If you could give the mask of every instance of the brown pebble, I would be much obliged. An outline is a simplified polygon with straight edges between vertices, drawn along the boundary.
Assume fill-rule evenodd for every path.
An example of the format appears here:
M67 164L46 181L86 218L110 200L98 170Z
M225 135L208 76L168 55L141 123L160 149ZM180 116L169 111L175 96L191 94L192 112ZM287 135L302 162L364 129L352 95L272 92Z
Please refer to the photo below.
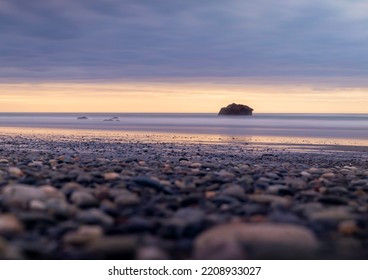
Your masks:
M110 173L105 173L104 175L104 179L110 181L118 179L121 176L117 173L115 172L108 172Z
M4 236L10 235L14 235L19 234L23 232L23 226L20 221L17 217L11 214L3 214L5 215L0 215L0 235L6 235Z
M20 177L24 175L23 171L19 168L17 167L10 167L9 166L8 171L12 176Z
M338 226L338 230L341 234L346 235L352 235L358 232L358 227L355 220L348 220L340 222Z

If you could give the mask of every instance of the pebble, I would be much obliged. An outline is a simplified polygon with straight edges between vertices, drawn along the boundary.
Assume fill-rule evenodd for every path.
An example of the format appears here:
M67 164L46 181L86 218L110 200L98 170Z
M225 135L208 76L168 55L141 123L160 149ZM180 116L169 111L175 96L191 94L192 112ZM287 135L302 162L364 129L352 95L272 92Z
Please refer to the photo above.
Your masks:
M28 166L33 167L42 167L43 166L43 162L39 161L32 161L32 162L28 164Z
M14 246L13 246L10 244L4 239L0 237L0 260L4 259L7 260L18 260L23 258L23 257L19 251L19 249Z
M111 217L100 210L98 209L90 209L88 210L83 210L78 212L76 216L76 220L82 223L87 224L95 224L99 225L108 226L113 225L114 221Z
M3 214L1 215L0 216L0 235L5 236L12 236L17 235L23 232L23 226L19 219L14 215L10 214Z
M98 201L97 200L91 193L83 191L76 191L74 192L73 192L70 199L72 203L73 203L79 207L84 208L94 207L98 205Z
M140 203L140 198L135 193L129 192L128 191L123 194L121 194L115 197L114 201L117 206L120 207L124 207L136 205Z
M245 200L246 198L245 192L243 188L237 185L233 186L231 186L224 189L222 192L223 195L227 195L241 200Z
M98 226L83 225L79 227L77 231L67 233L63 238L63 242L70 245L74 245L78 246L85 245L89 243L94 242L103 236L103 232L102 227Z
M11 206L26 208L28 207L28 203L32 200L36 200L43 201L47 198L47 196L45 192L39 188L31 186L25 185L7 185L3 190L3 198L5 203Z
M181 236L193 236L201 230L203 225L204 218L205 216L202 210L194 208L183 208L179 210L169 219L163 223L162 231L161 231L164 236L174 237Z
M287 198L274 195L262 194L251 194L253 195L248 195L248 199L251 201L259 203L271 204L276 206L277 205L287 207L291 205L291 200Z
M359 232L359 227L358 229L357 222L354 220L347 220L340 222L338 225L338 230L341 234L346 235L352 235Z
M352 212L351 214L350 208L342 206L340 207L336 206L338 207L333 207L316 211L309 213L308 217L311 221L318 222L333 223L337 223L346 220L354 220L355 216Z
M33 210L40 211L46 210L47 208L45 203L39 200L31 200L29 204L29 208Z
M104 174L104 179L108 181L111 181L116 180L120 178L120 174L119 174L115 172L109 172Z
M8 170L9 174L16 177L20 177L24 175L24 173L20 168L16 167L9 167Z
M136 254L136 259L141 260L166 260L170 259L170 258L166 252L161 249L157 247L151 246L146 246L138 249Z
M195 239L194 250L194 257L197 259L233 259L258 258L288 258L305 257L309 256L317 250L319 246L318 242L313 232L306 228L301 226L285 224L249 224L235 223L216 226L202 233Z
M112 236L100 238L89 244L86 249L86 257L89 258L115 260L133 259L135 257L138 245L137 239L135 237L127 236Z
M142 176L144 177L137 177L132 180L139 186L151 188L158 191L161 191L165 193L172 194L173 192L169 188L165 187L159 182L156 180L149 177Z

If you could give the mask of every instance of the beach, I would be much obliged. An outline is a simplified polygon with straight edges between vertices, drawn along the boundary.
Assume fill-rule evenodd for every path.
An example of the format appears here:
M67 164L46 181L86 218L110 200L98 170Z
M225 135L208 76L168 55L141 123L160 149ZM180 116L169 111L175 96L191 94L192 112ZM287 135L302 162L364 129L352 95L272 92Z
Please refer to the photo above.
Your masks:
M364 142L358 145L350 140L327 139L255 137L207 134L195 134L37 128L3 128L0 134L0 258L7 259L368 259L368 149Z

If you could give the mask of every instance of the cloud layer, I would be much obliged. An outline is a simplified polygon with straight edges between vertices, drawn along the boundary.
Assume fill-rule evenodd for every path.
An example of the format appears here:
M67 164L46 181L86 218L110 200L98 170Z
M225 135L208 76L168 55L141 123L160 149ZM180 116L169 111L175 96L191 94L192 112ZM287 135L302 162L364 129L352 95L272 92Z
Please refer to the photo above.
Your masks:
M368 73L368 18L367 14L368 4L366 0L256 0L200 0L173 1L169 0L62 0L0 0L0 81L47 81L114 80L146 78L189 78L280 77L285 80L295 77L366 77Z

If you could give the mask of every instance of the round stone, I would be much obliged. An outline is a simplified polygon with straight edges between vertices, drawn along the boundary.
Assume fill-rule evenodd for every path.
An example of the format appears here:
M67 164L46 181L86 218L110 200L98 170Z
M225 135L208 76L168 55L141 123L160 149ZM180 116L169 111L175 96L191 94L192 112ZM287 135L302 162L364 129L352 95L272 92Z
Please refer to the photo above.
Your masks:
M98 202L94 196L90 193L83 191L74 191L70 199L72 203L73 203L79 207L84 208L92 207L97 206Z
M28 203L32 200L36 200L43 201L48 198L45 192L39 188L31 186L25 185L7 185L3 190L3 198L5 203L9 205L19 207L26 208L28 207Z
M0 235L7 236L11 236L19 234L23 232L23 226L19 219L15 216L11 214L2 214L4 215L0 215Z
M293 259L306 257L315 252L319 245L313 232L302 226L283 224L251 224L236 223L232 224L226 224L217 226L206 231L201 234L196 238L194 246L194 257L197 259L241 259L250 257L253 258L269 258L273 259L284 258L288 258Z

